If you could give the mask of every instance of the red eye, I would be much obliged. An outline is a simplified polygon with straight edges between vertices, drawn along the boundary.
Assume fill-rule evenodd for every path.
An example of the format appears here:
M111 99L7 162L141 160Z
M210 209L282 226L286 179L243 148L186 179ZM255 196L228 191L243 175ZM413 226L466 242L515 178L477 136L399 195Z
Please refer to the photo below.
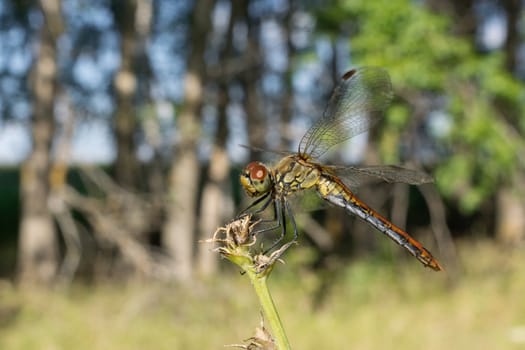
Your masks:
M256 180L263 180L267 175L267 168L262 163L256 162L252 162L247 165L246 169L249 173L251 179Z

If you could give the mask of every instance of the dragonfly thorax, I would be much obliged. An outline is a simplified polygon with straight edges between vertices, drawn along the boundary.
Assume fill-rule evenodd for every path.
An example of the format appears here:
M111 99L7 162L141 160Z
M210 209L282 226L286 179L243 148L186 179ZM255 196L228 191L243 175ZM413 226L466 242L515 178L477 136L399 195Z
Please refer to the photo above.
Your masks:
M272 181L269 169L267 166L262 163L258 162L250 162L243 171L240 176L240 181L243 187L249 196L253 197L257 197L269 192L272 187Z
M282 158L276 165L273 171L274 175L274 180L276 191L279 195L286 196L294 193L295 192L315 187L318 182L320 175L320 169L317 164L302 156L294 155L293 155Z

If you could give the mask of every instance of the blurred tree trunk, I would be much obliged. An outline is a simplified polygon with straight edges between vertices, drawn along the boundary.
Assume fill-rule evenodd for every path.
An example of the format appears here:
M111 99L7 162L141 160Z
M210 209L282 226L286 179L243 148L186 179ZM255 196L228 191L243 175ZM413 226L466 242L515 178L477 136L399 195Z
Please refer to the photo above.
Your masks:
M147 50L148 41L151 37L152 25L154 18L153 0L142 0L137 3L135 19L135 29L137 37L135 64L134 68L136 73L137 79L140 82L137 87L138 97L142 106L152 106L156 103L151 98L150 90L153 77L152 69ZM151 113L145 113L144 118L138 117L141 122L140 127L144 134L145 141L154 149L153 158L147 166L146 180L142 174L138 185L146 187L147 191L154 194L155 198L164 198L165 192L165 179L163 162L161 154L162 150L162 142L161 127L158 120L158 115Z
M221 111L219 116L220 130L217 135L216 143L213 147L210 159L209 170L207 175L208 180L204 186L202 196L200 227L201 239L206 239L211 237L216 229L220 226L227 215L233 213L233 205L231 201L228 183L230 166L230 163L224 142L227 134L226 123L226 111ZM216 272L218 265L218 255L211 248L209 244L199 244L198 265L199 273L203 276L209 276Z
M19 267L19 279L22 284L49 284L54 280L58 265L58 253L57 240L53 220L48 205L50 186L50 153L54 130L54 107L57 90L56 40L63 30L63 22L61 12L61 2L58 0L38 2L44 19L40 34L39 50L35 60L31 78L34 98L32 122L31 126L33 147L29 156L22 166L21 173L21 198L22 202L18 261Z
M220 58L223 68L219 78L218 91L218 114L217 129L209 163L207 178L203 189L201 210L200 231L201 240L210 238L214 231L222 224L224 219L233 215L233 205L230 194L231 190L229 183L230 163L226 147L226 142L228 138L227 109L229 104L228 83L232 78L225 69L228 65L228 60L233 59L233 38L234 26L240 15L240 5L233 2L224 45L220 53ZM208 244L200 244L198 248L198 268L201 275L209 276L216 272L218 265L218 257Z
M283 28L286 36L287 50L287 61L286 68L284 72L285 88L286 89L283 95L282 102L281 127L281 135L279 149L286 150L290 150L293 145L294 136L291 131L290 124L294 111L294 98L292 81L293 69L293 62L296 52L292 40L293 23L292 17L295 10L295 1L290 0L287 12L284 18L284 22Z
M136 128L136 115L134 107L134 98L136 97L137 85L137 80L134 67L137 48L137 34L135 28L135 20L137 13L137 1L117 1L113 0L111 4L113 15L120 37L120 50L121 58L120 67L114 78L114 86L116 98L116 109L114 119L114 125L117 149L117 156L115 164L115 176L117 183L127 188L134 188L136 184L138 165L135 155L135 148L134 135Z
M179 139L176 149L169 180L170 201L167 211L167 220L163 229L163 244L174 261L172 270L179 279L184 280L191 278L192 270L193 246L195 242L195 233L199 176L199 165L197 153L198 140L200 135L201 112L203 101L205 61L204 56L208 34L211 27L211 12L214 6L214 0L197 0L193 12L190 37L191 49L187 63L187 70L184 83L185 99L180 114L177 118L176 125Z
M496 236L498 240L504 244L513 245L525 241L525 204L523 198L523 194L525 191L524 181L521 186L511 187L504 187L499 190L496 196Z
M57 97L55 103L56 117L55 125L57 130L54 137L54 155L50 170L50 178L49 209L53 216L59 229L64 243L63 248L64 253L61 265L58 270L56 282L62 286L66 286L70 284L73 279L80 262L82 251L82 247L80 233L73 217L73 213L63 199L63 195L66 190L67 178L71 156L72 143L75 126L75 114L72 104L64 90L59 88L57 93Z
M520 25L520 20L522 16L522 10L523 6L521 0L505 0L501 2L507 17L507 34L504 46L505 52L505 61L507 70L513 75L515 72L517 59L521 45L520 38L520 33L519 29Z
M265 138L267 134L267 126L264 118L260 112L260 98L258 84L260 80L261 70L260 65L250 65L248 69L243 72L241 79L242 86L245 93L244 102L244 107L246 115L249 141L250 145L257 147L265 147ZM261 56L258 38L260 24L250 17L248 9L249 4L248 0L239 1L239 6L241 13L241 17L245 19L247 30L247 41L245 50L245 54L248 58L248 62L261 62L260 56ZM260 151L251 148L250 153L250 160L261 159Z
M475 0L428 0L427 5L428 3L429 8L436 12L445 14L453 17L453 21L452 21L455 33L458 35L470 38L473 43L474 41L478 25L479 24L474 10Z
M525 180L521 174L511 180L511 183L501 187L496 194L496 236L500 242L510 245L525 241L525 203L523 195L525 191ZM522 3L518 0L506 0L501 3L507 16L507 35L504 48L505 50L505 60L506 68L510 74L515 74L516 70L516 61L520 47L519 28L519 22L522 12ZM499 107L507 110L509 115L516 115L516 111L512 110L503 102L499 102ZM512 130L519 130L519 127L512 126Z

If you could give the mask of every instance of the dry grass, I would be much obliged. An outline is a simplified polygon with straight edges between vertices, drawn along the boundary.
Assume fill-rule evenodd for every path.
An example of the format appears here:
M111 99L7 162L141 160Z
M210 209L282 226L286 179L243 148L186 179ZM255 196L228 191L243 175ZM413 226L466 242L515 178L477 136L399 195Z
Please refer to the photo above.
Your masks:
M506 250L494 247L492 243L461 244L465 268L462 280L455 288L448 287L444 276L409 262L403 267L387 267L369 262L359 262L345 268L320 309L312 310L312 297L320 278L294 262L275 268L270 284L293 349L525 349L525 249ZM246 278L236 273L225 273L219 278L185 287L149 284L75 286L66 293L34 291L19 293L0 283L0 349L116 349L222 349L224 344L237 343L250 336L259 322L259 311L254 294ZM18 307L19 311L14 319L4 316ZM300 259L304 254L298 249L295 258Z

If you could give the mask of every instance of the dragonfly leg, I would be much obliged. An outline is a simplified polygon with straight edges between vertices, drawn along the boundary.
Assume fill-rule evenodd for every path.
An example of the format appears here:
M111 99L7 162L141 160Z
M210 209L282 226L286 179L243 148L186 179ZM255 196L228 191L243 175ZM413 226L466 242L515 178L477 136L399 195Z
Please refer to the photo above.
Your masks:
M263 196L257 199L252 203L245 209L238 214L237 218L250 214L258 214L266 210L271 203L272 205L272 218L268 219L264 219L257 222L257 224L274 222L278 221L276 225L255 230L252 234L254 236L265 232L272 231L282 226L281 221L281 215L279 215L278 206L277 200L274 199L271 193L268 193ZM264 203L260 207L250 212L251 209L260 204L260 203ZM272 249L273 247L276 245L272 245Z
M258 214L266 210L270 204L273 204L272 218L268 219L263 219L257 222L260 223L264 223L273 222L277 221L277 210L276 203L274 199L271 195L271 192L259 198L238 214L237 219L242 217L248 214ZM255 234L272 230L279 228L280 224L275 225L275 226L259 230L254 233ZM266 200L260 207L253 211L249 212L248 211L259 204L264 201Z
M254 235L269 231L273 231L281 226L281 220L278 214L279 214L277 201L273 200L269 201L273 203L273 218L271 219L260 220L258 223L262 223L275 222L277 221L277 224L273 226L260 229L255 231L253 234ZM265 208L268 206L269 202L265 204Z
M263 229L263 232L273 230L279 227L280 225L278 219L277 200L276 202L273 198L269 201L273 203L272 208L272 217L269 219L262 219L258 222L261 223L265 223L276 222L278 223L274 226L266 229ZM268 207L269 203L270 202L266 203L265 203L264 207L263 211L264 210Z
M288 216L292 225L294 233L293 234L293 241L296 241L298 238L298 231L293 212L290 206L288 200L287 202L285 198L284 203Z
M256 214L260 213L267 209L270 204L273 203L273 218L262 220L258 223L278 222L276 224L270 227L259 229L251 234L256 235L266 232L275 230L281 228L279 237L272 243L271 247L263 253L266 254L274 249L284 238L286 234L286 219L287 213L290 218L294 231L293 241L297 240L298 236L298 232L291 208L286 200L287 199L274 199L270 193L253 202L252 204L241 212L238 216L246 215L250 209L262 203L262 205L251 213Z
M271 196L271 192L269 192L263 196L260 197L253 202L246 208L240 212L237 216L237 218L243 217L243 216L247 215L250 210L261 203L262 202L266 200L266 202L258 208L252 212L249 213L252 214L257 214L263 212L273 200Z
M276 200L274 205L275 213L277 217L278 224L271 229L277 229L275 228L281 227L281 232L279 236L276 241L274 241L271 247L264 252L264 254L266 254L270 251L274 249L284 238L286 233L286 220L285 199L283 199L278 201Z

